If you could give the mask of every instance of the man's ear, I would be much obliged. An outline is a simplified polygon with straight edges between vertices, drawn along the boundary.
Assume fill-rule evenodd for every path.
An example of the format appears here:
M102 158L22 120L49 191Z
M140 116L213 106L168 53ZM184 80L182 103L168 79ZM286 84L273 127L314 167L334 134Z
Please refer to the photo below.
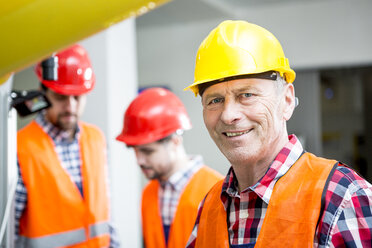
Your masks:
M183 140L183 137L181 135L173 134L171 138L171 141L177 146L181 144L182 144Z
M295 93L293 84L291 83L287 83L285 86L283 94L284 100L283 114L283 118L287 121L291 118L292 115L296 105Z

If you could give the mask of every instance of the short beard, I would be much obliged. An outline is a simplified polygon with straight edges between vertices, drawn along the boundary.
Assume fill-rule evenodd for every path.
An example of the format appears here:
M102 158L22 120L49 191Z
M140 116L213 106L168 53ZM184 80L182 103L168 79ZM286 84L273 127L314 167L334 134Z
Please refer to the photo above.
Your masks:
M155 172L153 176L148 179L151 180L159 180L160 182L161 176L159 173Z
M152 174L154 175L152 175L148 177L148 176L144 174L147 179L150 180L160 180L161 176L162 177L161 173L158 172L152 169L154 173ZM150 169L149 167L144 165L140 165L141 169Z
M67 131L76 130L77 124L77 116L73 114L63 113L57 117L56 127L57 127L62 130ZM66 115L70 115L74 116L76 121L72 122L65 123L61 121L62 117Z

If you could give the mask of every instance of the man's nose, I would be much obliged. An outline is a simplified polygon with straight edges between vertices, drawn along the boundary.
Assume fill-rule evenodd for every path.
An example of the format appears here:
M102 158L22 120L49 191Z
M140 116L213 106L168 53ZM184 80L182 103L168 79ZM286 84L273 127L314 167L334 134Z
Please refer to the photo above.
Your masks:
M139 165L143 165L146 164L146 160L144 155L140 152L136 150L135 149L135 153L137 161L137 162Z
M69 96L66 98L65 105L66 109L73 112L76 111L76 108L78 104L78 101L75 96Z
M234 124L235 123L242 118L242 114L241 109L238 103L232 99L225 99L222 111L221 116L220 118L222 122L228 125Z

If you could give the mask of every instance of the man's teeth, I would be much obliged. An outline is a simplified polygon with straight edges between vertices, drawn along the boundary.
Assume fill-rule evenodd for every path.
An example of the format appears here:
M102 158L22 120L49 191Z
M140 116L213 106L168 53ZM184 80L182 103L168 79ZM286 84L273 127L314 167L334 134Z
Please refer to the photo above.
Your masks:
M230 132L226 132L226 136L230 137L239 136L245 134L249 132L249 129L248 131L242 132L233 132L235 133Z

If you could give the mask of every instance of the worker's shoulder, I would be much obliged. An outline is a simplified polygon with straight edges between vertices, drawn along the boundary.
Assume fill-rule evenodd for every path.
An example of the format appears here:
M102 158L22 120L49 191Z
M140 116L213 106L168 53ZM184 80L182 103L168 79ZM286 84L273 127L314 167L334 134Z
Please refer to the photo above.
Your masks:
M197 189L206 193L217 183L220 181L223 181L223 177L220 173L213 169L204 165L195 173L189 184L191 186L189 187L194 187L199 188Z
M340 221L344 224L347 219L355 218L356 211L361 211L365 213L366 206L372 205L372 188L371 184L358 174L355 170L340 163L334 172L330 180L325 197L324 211L322 219L322 223L320 229L321 236L330 233L336 222ZM369 209L366 213L370 213Z
M332 175L331 182L346 188L348 187L361 188L371 188L372 186L369 182L360 175L353 169L346 165L342 163L340 163L337 167L334 174Z
M94 124L85 122L83 121L79 121L79 126L82 128L87 128L101 132L102 132L100 128Z
M17 149L19 150L26 147L33 148L31 147L36 146L35 140L40 140L38 141L45 140L48 136L48 134L44 132L42 128L36 121L33 120L25 126L21 128L21 129L17 131Z
M89 123L81 121L79 121L79 126L82 130L86 132L88 131L93 134L99 135L103 137L104 137L104 133L103 132L99 127L94 124Z
M18 135L29 132L33 132L34 127L35 129L35 125L38 126L38 125L33 119L32 121L17 131L17 133Z
M372 185L365 179L361 176L354 170L344 164L340 163L337 167L335 171L330 180L328 188L326 197L326 201L334 202L337 206L337 202L342 201L342 199L348 198L351 200L354 196L367 195L371 195L372 191Z
M204 165L199 169L198 173L203 175L207 177L211 177L215 178L219 180L224 178L224 176L222 174L206 165Z
M160 186L159 182L156 180L155 179L148 181L148 182L144 187L142 193L144 194L148 193L153 194L150 192L153 192L157 191L159 186Z

